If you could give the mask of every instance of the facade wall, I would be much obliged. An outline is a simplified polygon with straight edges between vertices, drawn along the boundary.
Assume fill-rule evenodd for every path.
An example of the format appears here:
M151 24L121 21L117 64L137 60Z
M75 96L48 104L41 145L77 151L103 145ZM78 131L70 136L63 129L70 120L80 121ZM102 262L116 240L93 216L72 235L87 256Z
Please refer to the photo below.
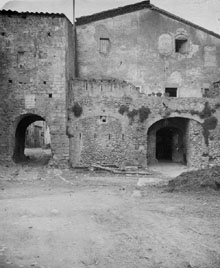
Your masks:
M50 148L50 143L51 143L50 139L50 135L49 128L46 123L45 121L37 121L31 124L30 124L26 130L25 139L25 143L26 147L31 148L41 148L45 149Z
M69 81L74 75L74 46L73 29L71 29L71 24L64 16L60 15L55 16L51 15L10 12L0 12L0 118L1 122L0 135L0 160L8 160L12 158L15 145L15 136L16 128L22 118L28 115L37 115L45 120L50 129L51 139L51 147L54 160L60 163L68 161L69 157L69 141L66 135L66 93L68 89Z
M70 139L70 161L73 166L89 166L94 163L99 164L120 166L129 165L146 166L152 163L152 159L156 157L151 154L155 149L155 137L156 129L151 130L155 123L168 121L184 133L184 141L186 150L187 166L192 167L199 168L207 166L212 162L217 164L219 161L219 147L213 145L219 142L218 133L220 128L218 119L219 115L218 100L201 98L183 98L151 97L139 93L137 89L131 84L116 80L92 80L74 80L72 84L72 88L69 93L69 116L67 133ZM204 128L209 129L209 132L204 133ZM164 125L159 123L158 130ZM176 154L176 159L181 156Z
M79 25L76 27L77 33L77 54L78 76L88 78L114 78L131 82L143 92L147 94L163 94L166 88L177 88L177 96L182 97L202 97L204 90L208 88L212 82L219 80L220 74L220 39L206 32L174 19L159 12L147 8L138 11ZM175 40L179 38L180 42L184 38L188 40L182 53L176 53L175 48Z

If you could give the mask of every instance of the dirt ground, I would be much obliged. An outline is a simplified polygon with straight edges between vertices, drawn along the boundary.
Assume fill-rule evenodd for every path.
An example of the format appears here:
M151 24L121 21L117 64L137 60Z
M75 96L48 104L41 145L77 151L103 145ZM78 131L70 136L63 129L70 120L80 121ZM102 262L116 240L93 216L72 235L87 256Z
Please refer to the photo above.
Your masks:
M213 190L209 190L201 192L166 192L163 186L169 181L166 175L139 176L118 176L107 173L62 170L36 166L19 166L10 167L0 166L0 268L10 268L27 267L64 268L156 268L220 268L220 193Z

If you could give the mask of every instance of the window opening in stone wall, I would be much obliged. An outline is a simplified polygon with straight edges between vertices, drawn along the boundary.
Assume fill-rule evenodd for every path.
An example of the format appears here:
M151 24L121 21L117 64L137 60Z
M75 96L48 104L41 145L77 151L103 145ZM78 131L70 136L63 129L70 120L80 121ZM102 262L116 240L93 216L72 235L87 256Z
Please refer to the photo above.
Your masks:
M24 67L25 63L25 52L23 51L18 51L17 58L18 67L21 69Z
M81 132L80 134L79 132L79 138L81 141L82 136Z
M43 118L37 115L30 114L23 117L18 124L16 129L15 136L15 145L13 158L15 162L24 162L42 165L47 164L51 156L51 142L50 131L48 126Z
M99 52L105 54L107 54L109 52L110 46L110 39L108 38L100 38L99 43Z
M50 98L52 98L52 93L49 93L48 96Z
M175 39L175 52L178 53L182 54L187 53L188 41L186 38L179 38Z
M201 88L201 92L203 97L207 97L209 94L209 88Z
M111 134L108 135L109 140L111 140Z
M122 134L122 139L124 142L124 134Z
M142 92L142 87L140 86L136 86L136 90L138 90L141 94Z
M165 88L165 96L170 97L177 97L177 88L173 88L169 87L170 88Z

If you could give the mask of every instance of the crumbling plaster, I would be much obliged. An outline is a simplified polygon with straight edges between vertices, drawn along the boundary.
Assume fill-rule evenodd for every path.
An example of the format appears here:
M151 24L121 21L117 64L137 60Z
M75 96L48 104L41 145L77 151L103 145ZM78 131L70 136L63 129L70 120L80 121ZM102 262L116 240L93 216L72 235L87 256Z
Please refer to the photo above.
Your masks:
M163 94L166 87L174 87L178 88L178 97L202 97L202 89L204 83L211 83L220 77L220 41L218 38L184 23L171 18L150 9L144 9L138 11L81 25L76 26L77 36L77 54L78 74L80 77L93 78L115 78L133 83L136 87L141 87L142 92L147 94L162 92ZM188 47L187 52L182 54L175 52L175 38L180 34L184 35L188 40ZM99 37L109 38L111 45L109 53L105 55L99 53Z

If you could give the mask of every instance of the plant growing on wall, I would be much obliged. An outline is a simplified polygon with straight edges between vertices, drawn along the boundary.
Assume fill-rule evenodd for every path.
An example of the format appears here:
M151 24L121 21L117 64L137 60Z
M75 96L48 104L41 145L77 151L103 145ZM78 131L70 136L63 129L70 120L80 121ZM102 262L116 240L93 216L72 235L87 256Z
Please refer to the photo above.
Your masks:
M134 109L133 110L128 112L127 115L128 117L131 121L132 123L134 121L134 117L138 115L138 110Z
M200 116L201 119L204 119L204 123L202 124L203 128L203 134L205 141L205 142L208 147L209 138L210 134L210 130L214 130L216 128L218 121L218 119L212 114L216 112L216 110L211 108L208 102L205 102L205 104L204 109L200 112L192 110L189 112L193 115L196 115ZM216 105L215 108L217 109L219 106L220 105Z
M74 113L75 117L80 117L83 111L83 110L79 103L77 102L75 102L73 107L72 108L72 112Z
M206 145L208 146L210 131L210 130L214 130L216 128L218 121L216 117L212 116L207 118L206 118L203 124L202 123L203 129L203 133L205 140Z
M151 113L150 109L147 107L142 106L139 110L139 118L141 123L142 123L148 118L150 113Z
M142 106L142 107L138 109L134 109L130 111L129 112L129 107L125 105L121 105L123 106L120 106L119 110L118 110L121 115L122 113L122 116L125 112L126 113L128 117L131 121L129 122L133 122L134 121L134 117L138 115L139 115L139 121L142 123L148 118L150 113L151 113L150 109L147 107Z
M119 113L123 115L124 113L128 113L129 111L129 107L125 105L121 105L118 111Z

